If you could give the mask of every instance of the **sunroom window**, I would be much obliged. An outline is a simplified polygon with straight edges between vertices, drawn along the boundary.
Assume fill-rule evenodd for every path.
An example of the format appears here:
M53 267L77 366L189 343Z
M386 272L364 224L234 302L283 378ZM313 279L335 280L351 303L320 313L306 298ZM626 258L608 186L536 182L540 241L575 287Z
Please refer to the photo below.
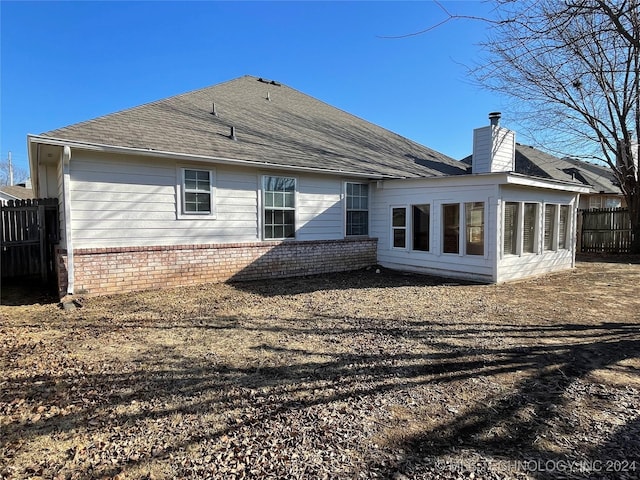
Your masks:
M454 204L445 204L442 206L443 220L443 253L459 253L460 219L460 205L456 203Z
M555 221L556 222L555 214L556 216L556 205L552 204L546 204L544 211L544 250L554 250Z
M537 212L537 204L533 203L524 203L523 234L523 253L536 253L536 234Z
M430 205L427 204L423 205L412 205L412 216L413 224L412 222L413 238L412 249L419 251L430 251Z
M519 224L518 215L519 204L516 202L505 202L504 213L504 226L503 249L504 254L513 255L517 254L517 233Z
M465 203L465 214L466 246L465 253L468 255L484 255L484 202L472 202L468 203Z
M569 226L570 212L570 205L560 205L560 212L558 232L559 233L558 242L558 249L567 249L569 240L568 239L569 232L570 230Z

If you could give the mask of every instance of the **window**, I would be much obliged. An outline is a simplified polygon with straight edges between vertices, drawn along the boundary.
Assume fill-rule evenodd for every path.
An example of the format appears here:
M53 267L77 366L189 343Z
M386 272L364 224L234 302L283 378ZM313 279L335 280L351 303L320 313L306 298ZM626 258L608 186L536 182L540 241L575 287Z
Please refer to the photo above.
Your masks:
M465 203L465 214L466 246L465 253L468 255L484 255L484 202L472 202L468 203Z
M412 216L413 222L412 226L413 230L413 241L412 246L413 250L422 251L429 251L430 247L430 205L412 205Z
M283 177L265 176L263 180L263 201L264 219L263 226L265 239L274 239L295 238L295 189L296 183L294 178Z
M359 235L368 235L368 184L346 183L346 236Z
M517 233L519 224L518 217L519 204L516 202L505 202L504 211L504 225L503 250L504 254L510 254L514 255L517 254Z
M544 212L544 250L553 250L554 246L555 222L556 205L550 204L546 204Z
M178 210L178 218L183 218L195 216L214 216L214 171L197 169L185 168L180 167L177 171L177 175L180 180L177 189L179 193L180 203Z
M613 197L607 197L605 201L605 208L620 208L622 203L621 198Z
M393 248L406 248L406 208L403 207L399 208L392 208L392 242Z
M459 204L445 204L442 206L443 218L443 253L459 253L459 211L460 209Z
M523 244L523 253L536 253L536 228L537 208L537 204L531 203L524 203Z
M567 249L568 241L569 227L569 223L570 205L561 205L560 208L559 226L558 231L559 231L558 246L559 249Z
M596 195L592 195L591 197L590 195L588 199L589 203L588 208L591 209L597 209L602 208L602 201L601 197Z

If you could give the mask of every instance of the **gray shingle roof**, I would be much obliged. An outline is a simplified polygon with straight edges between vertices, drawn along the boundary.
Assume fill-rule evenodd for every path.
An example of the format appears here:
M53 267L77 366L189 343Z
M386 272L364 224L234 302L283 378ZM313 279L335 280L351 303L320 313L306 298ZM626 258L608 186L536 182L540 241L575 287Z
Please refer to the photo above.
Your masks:
M591 193L621 194L621 191L613 174L608 168L570 158L558 158L533 147L516 143L515 160L515 172L535 177L574 182L578 182L591 187ZM472 156L470 155L460 160L469 166L472 162Z
M565 158L561 159L543 152L531 146L516 144L516 171L523 174L569 181L576 181L592 187L592 193L598 193L621 194L620 188L616 185L613 173L607 168L574 159Z
M79 142L155 150L208 157L221 157L239 160L256 161L288 166L322 168L366 174L399 177L441 176L466 173L466 165L446 156L284 85L271 83L251 76L245 76L230 81L47 132L43 136ZM237 140L229 139L231 125L235 127ZM217 117L210 112L215 101Z
M15 185L13 186L1 186L0 191L8 195L17 199L21 199L25 200L34 198L33 191L31 188L27 188L20 186Z

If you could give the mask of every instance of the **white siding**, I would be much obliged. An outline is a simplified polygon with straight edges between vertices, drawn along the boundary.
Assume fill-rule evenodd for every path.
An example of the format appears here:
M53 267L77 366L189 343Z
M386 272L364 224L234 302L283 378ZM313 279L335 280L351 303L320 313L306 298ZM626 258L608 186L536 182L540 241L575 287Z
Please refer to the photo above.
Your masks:
M382 188L374 188L375 201L372 216L371 236L378 237L378 260L381 265L389 268L484 281L493 281L495 261L496 203L497 186L483 184L482 180L475 185L473 177L466 177L461 183L431 179L407 181L385 181ZM441 212L443 204L454 203L461 204L461 229L463 225L464 202L485 202L485 255L463 255L465 245L461 245L461 254L442 254L442 221ZM408 210L407 234L408 244L406 249L391 248L391 225L390 210L392 206L410 206L420 204L430 204L430 252L411 250L411 211Z
M500 223L498 243L499 256L497 281L501 282L540 275L548 273L573 268L575 256L576 214L576 195L567 192L520 188L503 186L501 190L501 201L506 202L523 202L539 204L536 241L537 253L522 253L518 255L504 255L502 251L502 226L503 218L501 209L498 217ZM543 247L543 213L545 203L571 205L571 210L569 230L569 240L566 249L558 249L546 252Z
M106 154L79 152L74 152L71 162L71 195L73 212L72 221L74 248L194 244L203 243L225 243L257 240L257 178L254 171L221 167L216 167L216 195L217 219L205 219L199 218L177 219L176 200L176 162L130 157L115 158ZM210 168L195 164L193 168Z
M515 133L508 129L496 126L486 126L474 130L472 165L472 173L510 172L514 170L515 146Z
M71 194L73 210L72 220L74 248L87 248L218 243L255 242L261 239L258 198L261 174L283 175L283 172L258 172L254 169L223 165L178 163L165 160L151 160L140 157L116 157L105 154L74 151L71 163ZM296 238L300 240L343 239L342 179L336 177L285 173L297 177L297 227ZM176 200L177 165L195 168L215 168L215 194L216 218L176 218Z
M341 178L309 176L298 176L297 215L297 228L296 239L301 240L324 240L344 238L343 231L343 211L341 197L342 183Z

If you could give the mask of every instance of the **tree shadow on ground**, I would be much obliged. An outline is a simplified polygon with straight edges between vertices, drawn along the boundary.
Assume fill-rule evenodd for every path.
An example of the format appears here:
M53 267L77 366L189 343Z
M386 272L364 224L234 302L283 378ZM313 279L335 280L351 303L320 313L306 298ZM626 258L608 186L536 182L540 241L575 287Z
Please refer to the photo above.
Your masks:
M401 328L388 328L371 321L365 334L384 337L388 345L376 350L369 344L343 352L327 351L312 343L303 348L267 343L255 346L259 352L276 354L292 360L268 364L231 365L214 355L196 359L182 355L170 345L157 345L157 352L142 352L137 361L124 367L119 365L97 372L79 363L60 364L60 371L40 374L4 377L2 397L7 414L0 431L2 457L44 434L65 441L76 434L100 438L58 462L51 462L46 473L52 476L72 470L84 477L107 478L154 461L167 461L176 476L191 476L203 473L186 452L210 452L207 472L220 471L230 452L241 459L247 474L263 452L275 448L300 454L307 448L329 448L348 426L342 403L380 413L386 411L376 403L385 394L399 395L417 388L443 387L471 379L491 379L507 373L521 374L509 393L480 398L484 402L462 410L441 424L419 434L402 436L391 450L404 452L391 462L386 451L370 452L357 442L346 447L372 454L356 468L388 478L400 471L413 478L428 475L436 460L466 449L484 457L505 460L558 460L565 457L539 443L558 429L569 429L564 416L580 379L629 357L640 357L639 327L635 324L613 323L587 327L580 325L529 325L521 332L518 325L486 324L483 332L475 330L470 335L515 337L511 346L466 347L471 331L436 324L427 329L419 322ZM343 342L352 337L363 325L345 318L343 328L304 328L305 318L292 323L290 335L303 337L312 333L320 340ZM516 336L527 332L532 335L573 337L568 343L520 345ZM638 452L637 421L620 426L615 435L626 442L629 453ZM269 474L295 478L292 464L277 463L274 457ZM300 472L301 478L317 478L325 473L321 464L309 463ZM314 408L331 405L340 423L331 426ZM430 348L428 352L403 350L401 342L408 338ZM605 454L607 439L585 451L592 455ZM127 443L125 431L137 432L138 440ZM227 331L247 328L246 324L229 324ZM27 404L26 416L10 416ZM20 358L21 351L8 351L6 358ZM163 432L144 435L153 424ZM40 411L38 405L55 405L57 409ZM295 417L302 424L292 429L288 422ZM367 423L359 413L350 420ZM618 440L609 437L610 448L614 448ZM542 479L547 473L528 472ZM254 331L270 327L256 324Z

